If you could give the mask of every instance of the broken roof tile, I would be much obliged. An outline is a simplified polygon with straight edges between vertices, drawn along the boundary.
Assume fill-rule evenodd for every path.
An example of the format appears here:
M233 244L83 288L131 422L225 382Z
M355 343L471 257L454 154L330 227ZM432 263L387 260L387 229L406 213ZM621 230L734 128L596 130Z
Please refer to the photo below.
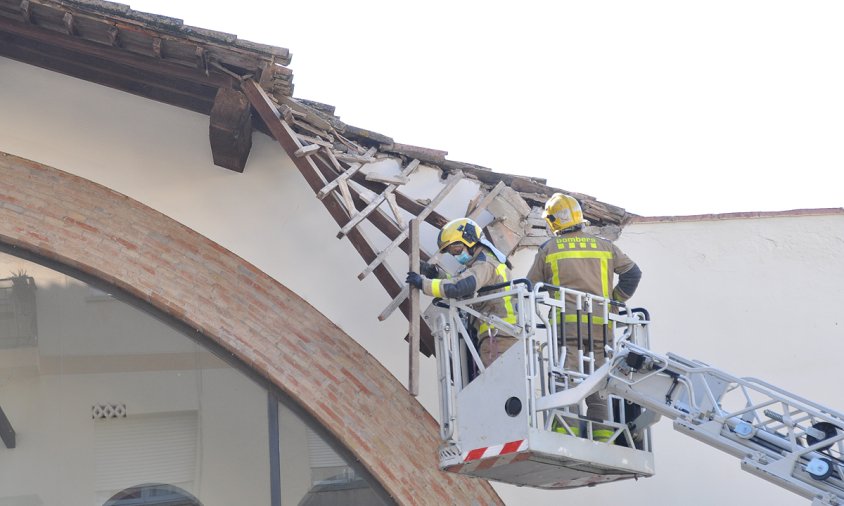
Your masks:
M186 25L182 25L181 31L186 34L194 36L199 36L204 39L222 43L225 44L232 44L237 40L237 36L233 34Z
M68 4L75 5L96 11L113 14L127 15L131 10L129 5L120 3L101 0L65 0L64 3Z

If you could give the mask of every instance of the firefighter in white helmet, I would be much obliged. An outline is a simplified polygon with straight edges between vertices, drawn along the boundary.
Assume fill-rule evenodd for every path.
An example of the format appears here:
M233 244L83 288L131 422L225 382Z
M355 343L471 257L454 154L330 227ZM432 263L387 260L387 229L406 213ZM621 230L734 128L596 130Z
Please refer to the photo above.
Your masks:
M445 273L426 263L421 269L425 276L412 272L408 272L406 283L421 289L425 294L442 298L464 298L473 296L478 290L486 286L511 281L511 275L507 258L486 239L480 226L470 218L459 218L449 222L441 228L438 238L438 251L450 253L460 264L466 266L455 277L448 279L440 279ZM475 325L479 346L479 354L485 367L490 365L493 361L517 341L516 338L506 335L486 321L477 321ZM482 314L492 314L509 323L516 323L514 303L510 295L481 303L474 307Z
M583 228L586 223L580 204L574 197L560 193L556 193L546 202L543 215L554 236L540 247L527 276L534 283L541 282L589 293L622 302L630 298L635 292L641 277L641 269L611 241L585 232ZM565 369L578 371L578 326L582 338L591 330L594 339L595 369L605 363L605 355L602 349L604 333L613 331L608 322L604 322L601 308L593 308L591 329L586 329L590 318L582 313L578 322L575 298L568 295L563 323L566 350ZM607 402L594 394L587 398L588 416L595 419L608 420ZM596 440L610 438L612 430L598 429L593 434ZM618 283L614 285L614 274L618 274ZM588 354L590 350L584 349L584 353Z

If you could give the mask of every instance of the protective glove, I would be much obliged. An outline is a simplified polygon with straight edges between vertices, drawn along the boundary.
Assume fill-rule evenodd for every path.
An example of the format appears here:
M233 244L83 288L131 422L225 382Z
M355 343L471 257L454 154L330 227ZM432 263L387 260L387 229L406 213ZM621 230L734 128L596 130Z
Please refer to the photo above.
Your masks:
M420 266L420 270L421 274L430 279L435 279L439 277L439 270L437 266L433 264L430 264L426 262L421 262Z
M421 289L423 284L423 277L418 273L410 271L412 272L408 272L406 279L406 283L416 288Z

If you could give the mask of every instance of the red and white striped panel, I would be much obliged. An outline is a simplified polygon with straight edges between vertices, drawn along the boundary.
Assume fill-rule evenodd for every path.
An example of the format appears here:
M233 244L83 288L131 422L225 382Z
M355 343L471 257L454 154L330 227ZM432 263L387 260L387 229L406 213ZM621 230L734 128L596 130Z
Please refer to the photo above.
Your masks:
M463 459L464 463L475 460L484 459L489 457L498 456L521 451L527 448L527 440L518 440L499 445L474 449L466 453Z
M520 460L529 457L529 453L519 454L528 448L527 440L518 440L499 445L474 449L464 454L463 459L463 463L446 468L446 471L460 473L470 473L485 470L497 466Z

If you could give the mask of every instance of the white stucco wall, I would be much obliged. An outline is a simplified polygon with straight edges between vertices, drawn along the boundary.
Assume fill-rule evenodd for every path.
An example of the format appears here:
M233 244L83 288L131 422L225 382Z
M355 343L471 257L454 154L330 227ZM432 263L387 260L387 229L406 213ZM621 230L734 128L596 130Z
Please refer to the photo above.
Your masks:
M358 341L402 381L407 379L406 320L397 312L383 324L376 317L391 300L373 275L359 282L356 275L366 266L347 240L335 240L336 225L276 142L257 132L246 170L242 175L212 165L208 137L209 118L0 58L0 150L38 161L101 183L163 212L242 256L301 295ZM837 289L844 272L840 259L844 250L844 216L807 217L636 224L626 227L618 244L641 265L645 277L632 303L647 307L653 316L652 341L654 349L703 360L738 375L757 376L842 410L834 369L837 358L844 355L844 330L839 319L842 297ZM655 428L657 477L572 491L551 492L495 485L508 504L555 505L565 501L599 504L617 501L632 505L807 504L805 500L741 471L738 461L672 431L670 423L663 421ZM435 364L423 358L420 402L436 413ZM447 216L462 214L475 185L462 183L455 198L439 209ZM422 170L407 191L419 196L439 184L433 172ZM516 275L525 273L532 254L521 251L516 258ZM396 272L404 272L402 253L390 256ZM426 226L425 239L431 248L434 232Z
M267 395L264 389L192 341L152 317L107 296L99 295L78 281L44 267L0 253L0 279L12 272L27 272L36 282L37 345L14 348L0 347L0 405L16 431L16 448L0 448L0 505L100 505L120 489L139 484L140 476L129 477L121 473L135 455L126 454L105 478L97 474L97 467L107 460L98 454L98 431L103 425L118 426L126 420L92 420L92 405L115 403L124 405L132 422L155 416L159 421L174 416L195 416L196 449L193 477L178 485L202 499L204 505L268 504L270 487L267 418ZM157 475L182 476L184 461L164 467ZM296 429L305 425L294 420L288 423Z
M660 353L672 352L689 359L698 359L737 376L753 376L842 412L844 408L839 369L844 352L844 296L841 292L844 268L844 214L629 224L616 243L642 267L643 279L630 305L651 311L651 348ZM738 504L800 506L810 502L741 470L739 460L673 430L670 421L663 420L654 428L656 475L651 478L563 492L550 492L495 485L508 504L557 505L561 500L577 504L674 505L701 506Z
M348 241L334 238L339 228L276 142L262 133L253 133L253 146L245 172L240 174L212 165L208 136L209 117L196 114L23 64L0 58L0 106L5 120L0 122L0 150L85 177L147 204L226 247L291 288L365 346L403 382L407 377L407 322L397 310L385 323L376 318L391 300L373 274L359 282L357 275L367 266ZM459 197L438 209L450 213L462 212L477 188L462 182L455 193ZM427 406L437 406L433 379L422 381L421 401ZM414 192L425 186L441 184L423 167L412 188ZM425 378L433 378L434 362L422 359ZM387 243L364 224L376 244ZM429 241L433 241L433 229L426 225L422 228ZM403 273L407 268L398 264L396 272ZM405 258L398 252L391 259Z

